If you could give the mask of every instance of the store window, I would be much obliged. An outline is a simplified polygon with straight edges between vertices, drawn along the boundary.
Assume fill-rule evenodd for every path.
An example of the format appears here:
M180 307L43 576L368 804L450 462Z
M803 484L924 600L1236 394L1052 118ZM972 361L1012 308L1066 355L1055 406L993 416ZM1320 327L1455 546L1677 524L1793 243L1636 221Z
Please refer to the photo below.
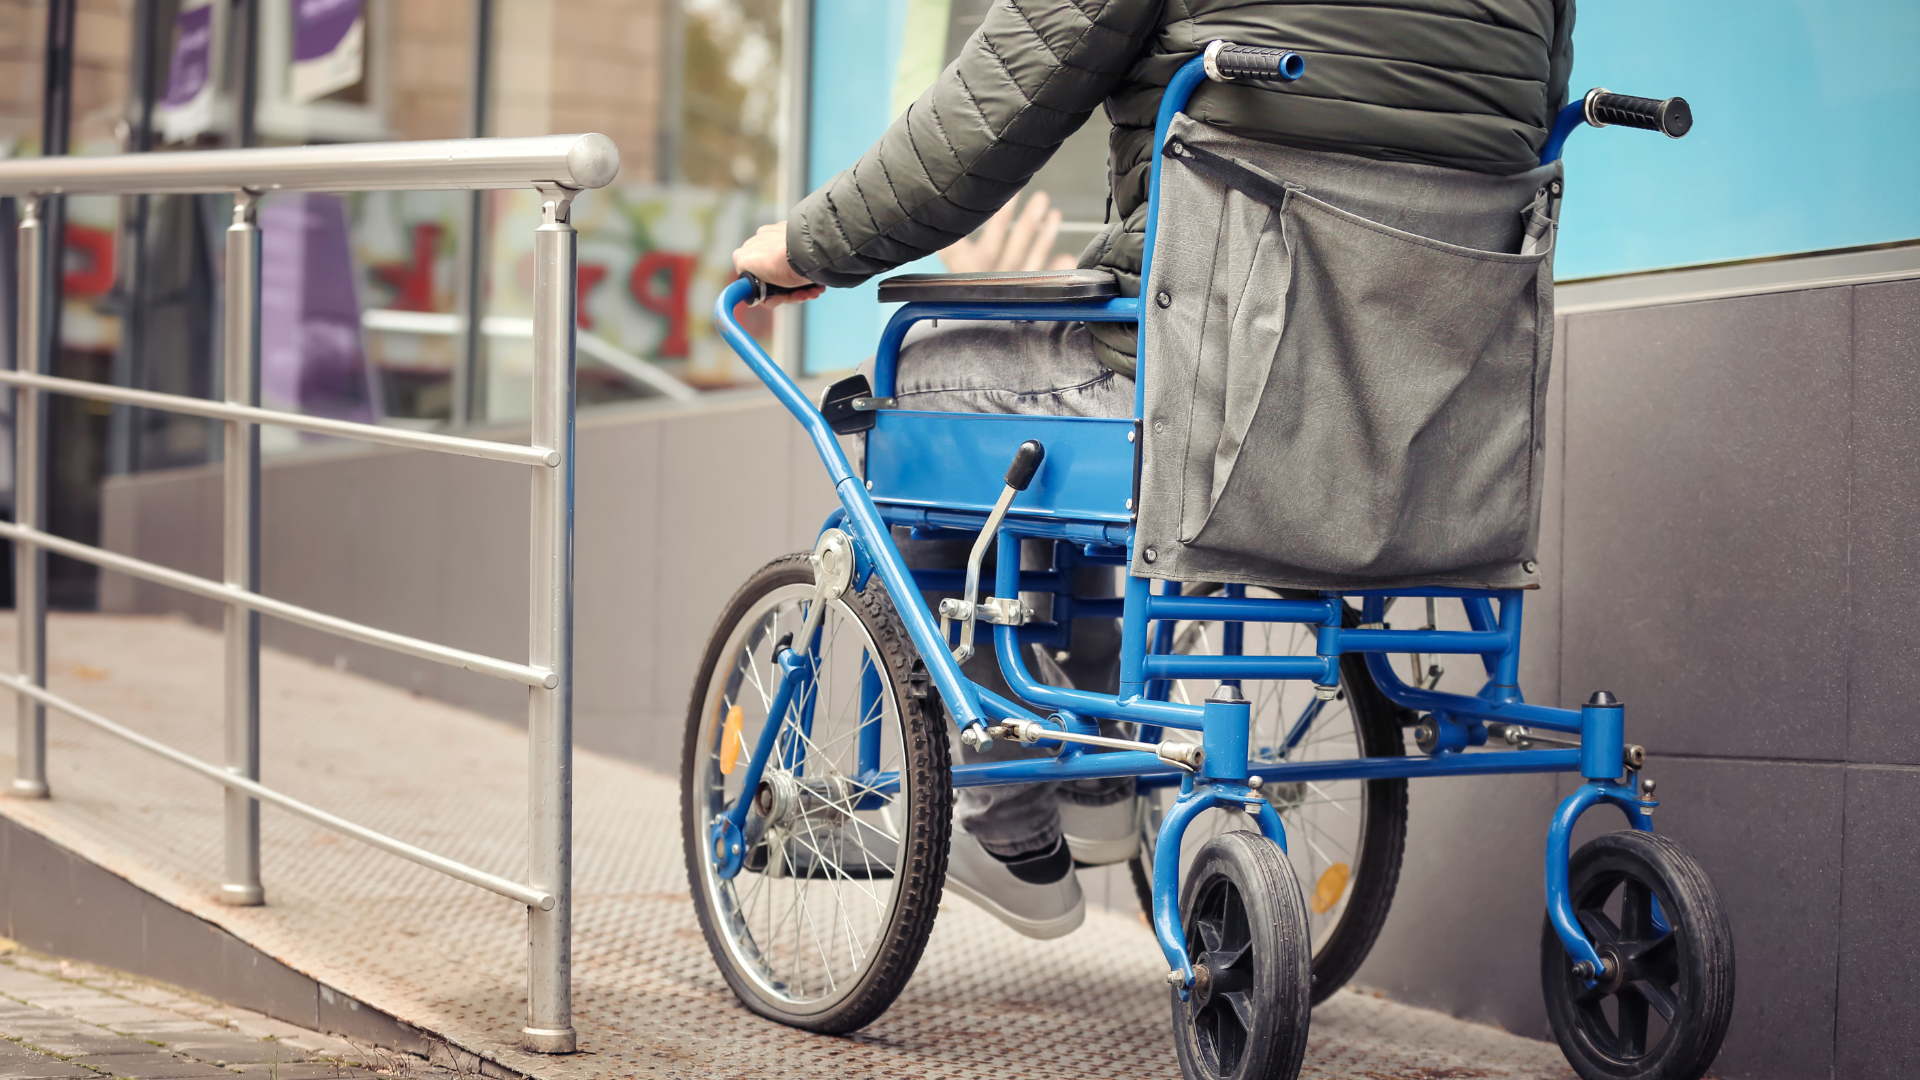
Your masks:
M501 0L488 106L494 135L600 131L616 140L623 165L615 184L577 199L572 220L580 233L579 280L580 399L585 404L642 397L660 375L700 391L736 386L747 374L713 330L708 314L720 290L733 278L730 251L759 225L779 218L783 147L781 135L782 7L780 0ZM531 315L531 243L538 207L532 192L497 192L487 209L488 279L484 416L517 419L527 411L531 345L519 330ZM774 324L763 312L751 312L750 329L771 345Z

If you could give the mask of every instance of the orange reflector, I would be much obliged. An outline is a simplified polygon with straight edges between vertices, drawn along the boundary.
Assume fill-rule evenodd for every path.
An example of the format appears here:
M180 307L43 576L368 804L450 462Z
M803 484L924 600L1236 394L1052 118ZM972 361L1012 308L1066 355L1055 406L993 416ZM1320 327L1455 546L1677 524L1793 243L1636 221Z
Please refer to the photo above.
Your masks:
M1313 911L1318 914L1325 914L1334 908L1346 891L1350 878L1350 866L1345 863L1335 863L1321 875L1310 903Z
M728 709L723 726L720 751L720 769L723 775L730 775L737 765L743 745L743 726L744 714L742 706L736 704Z

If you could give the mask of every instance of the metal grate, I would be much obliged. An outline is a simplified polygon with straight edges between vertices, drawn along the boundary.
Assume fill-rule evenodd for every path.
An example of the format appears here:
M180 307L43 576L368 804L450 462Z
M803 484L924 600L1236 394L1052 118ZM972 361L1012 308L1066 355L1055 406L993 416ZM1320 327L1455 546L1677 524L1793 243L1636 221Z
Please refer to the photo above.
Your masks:
M509 1067L550 1080L637 1076L1065 1078L1175 1076L1162 959L1150 931L1133 916L1093 909L1083 929L1055 942L1030 942L960 900L948 901L917 974L898 1004L870 1028L846 1040L807 1035L750 1016L725 988L702 940L687 893L680 846L677 783L671 778L587 751L576 754L574 1012L582 1054L545 1058L520 1051L515 1035L525 1011L526 924L487 896L412 864L384 858L295 817L269 812L262 822L263 861L275 884L275 904L260 909L222 906L205 885L221 866L219 795L186 773L153 771L146 757L86 728L63 724L50 733L56 801L0 800L2 812L324 982ZM508 866L525 852L523 738L514 728L370 680L269 651L262 654L264 771L293 795L324 792L368 825L480 865ZM50 682L56 692L193 753L218 751L220 635L170 619L54 615ZM1343 993L1316 1012L1306 1078L1572 1080L1557 1047L1358 993Z

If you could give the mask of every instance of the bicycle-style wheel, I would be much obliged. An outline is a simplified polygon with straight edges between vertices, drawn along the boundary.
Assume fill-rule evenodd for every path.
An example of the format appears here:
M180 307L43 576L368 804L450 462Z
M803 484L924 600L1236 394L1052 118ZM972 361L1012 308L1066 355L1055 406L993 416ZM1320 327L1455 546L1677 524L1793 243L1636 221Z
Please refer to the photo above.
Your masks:
M802 632L814 595L814 572L806 554L777 559L756 573L730 601L709 641L691 698L682 770L683 835L689 878L702 931L724 977L745 1006L771 1019L822 1033L845 1033L871 1023L892 1003L917 966L937 911L948 853L951 805L948 742L928 701L925 672L879 579L829 602L809 656L810 675L781 717L768 717L781 672L775 658L782 641ZM712 823L743 798L753 800L744 832L745 863L731 879L718 873L712 851ZM743 789L753 751L769 722L778 726L763 777L752 792Z
M1289 857L1304 897L1313 976L1312 1003L1317 1005L1346 983L1366 958L1388 914L1397 884L1405 843L1408 797L1405 779L1271 783L1261 789L1285 823ZM1317 701L1312 687L1299 681L1248 681L1243 689L1251 704L1251 758L1265 762L1338 760L1405 754L1400 714L1374 684L1360 655L1342 659L1340 695L1330 701ZM1160 823L1177 794L1177 787L1145 791L1141 847L1130 868L1141 905L1151 915L1151 876ZM1315 629L1301 624L1246 623L1242 632L1244 655L1310 655L1316 652ZM1192 820L1182 841L1182 882L1187 879L1195 855L1209 840L1225 832L1255 828L1245 814L1216 810ZM1186 654L1219 654L1225 635L1220 622L1186 621L1175 626L1174 652ZM1215 683L1182 679L1173 684L1171 700L1198 704L1213 691ZM1168 737L1199 739L1199 733L1168 730ZM1250 586L1248 596L1278 596L1267 590ZM1203 595L1219 586L1198 586L1188 595Z

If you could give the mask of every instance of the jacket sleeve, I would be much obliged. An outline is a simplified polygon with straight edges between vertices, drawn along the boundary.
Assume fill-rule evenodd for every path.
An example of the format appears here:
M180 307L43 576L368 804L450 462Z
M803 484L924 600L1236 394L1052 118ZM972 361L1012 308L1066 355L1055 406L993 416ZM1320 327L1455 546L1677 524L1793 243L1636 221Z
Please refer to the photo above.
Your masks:
M1575 0L1555 0L1555 35L1550 45L1550 76L1547 86L1548 124L1550 128L1559 109L1567 103L1570 77L1573 64L1573 47L1572 36L1576 17Z
M852 167L806 197L788 218L788 257L795 271L821 284L843 288L942 249L973 231L1016 194L1121 81L1154 28L1162 0L997 0L979 29L943 73Z

